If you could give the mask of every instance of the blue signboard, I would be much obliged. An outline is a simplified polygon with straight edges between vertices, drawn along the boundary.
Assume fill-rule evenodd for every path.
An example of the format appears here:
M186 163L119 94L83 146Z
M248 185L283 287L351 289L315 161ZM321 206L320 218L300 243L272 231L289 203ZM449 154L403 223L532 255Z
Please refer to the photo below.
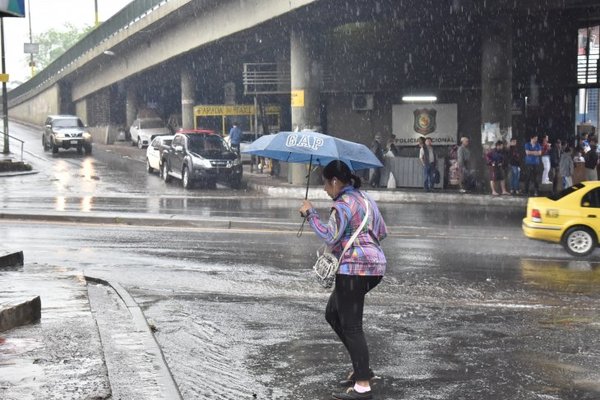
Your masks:
M25 17L25 9L24 0L0 0L0 16L5 17Z

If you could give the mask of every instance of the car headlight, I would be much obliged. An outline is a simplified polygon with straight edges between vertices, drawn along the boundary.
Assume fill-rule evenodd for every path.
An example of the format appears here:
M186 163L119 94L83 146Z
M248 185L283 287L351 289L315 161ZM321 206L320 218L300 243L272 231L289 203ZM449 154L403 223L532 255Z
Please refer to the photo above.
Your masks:
M204 159L194 158L193 161L194 165L196 165L205 169L213 168L212 167L212 165L210 161L206 159Z
M83 135L82 135L85 140L89 140L93 137L92 136L89 132L84 132Z
M56 132L58 133L55 133L56 138L60 139L64 138L64 134L60 132Z
M232 164L233 166L237 166L241 164L241 160L239 158L235 158L237 159L233 160Z

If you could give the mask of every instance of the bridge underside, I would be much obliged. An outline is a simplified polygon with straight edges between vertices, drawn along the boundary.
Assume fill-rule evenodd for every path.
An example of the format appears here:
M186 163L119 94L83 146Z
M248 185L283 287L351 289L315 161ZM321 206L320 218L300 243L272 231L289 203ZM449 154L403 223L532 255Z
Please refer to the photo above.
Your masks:
M113 125L127 126L140 108L155 107L165 119L170 115L185 113L181 103L190 93L182 93L182 75L187 73L192 82L191 95L194 104L223 104L226 83L235 84L235 101L240 104L253 103L254 97L243 95L242 64L257 62L278 63L293 71L305 67L307 80L293 74L289 89L302 89L316 94L317 102L306 106L315 117L295 116L288 94L261 96L264 102L280 104L284 110L282 128L286 129L313 124L331 134L368 144L376 132L388 136L394 133L393 109L408 94L434 94L438 103L457 105L457 137L465 135L475 139L476 147L485 145L484 124L498 125L501 135L508 133L521 139L534 132L564 138L575 133L577 96L580 88L577 81L578 29L594 25L600 21L600 6L596 2L576 0L520 1L498 1L452 0L441 7L436 0L375 1L359 0L295 1L291 9L277 1L182 2L181 8L118 43L109 43L113 55L99 54L33 98L12 107L11 115L40 124L47 112L76 112L92 126ZM373 95L373 106L367 110L353 110L353 100L357 94ZM307 46L294 47L295 40L305 41ZM309 61L298 65L298 59Z

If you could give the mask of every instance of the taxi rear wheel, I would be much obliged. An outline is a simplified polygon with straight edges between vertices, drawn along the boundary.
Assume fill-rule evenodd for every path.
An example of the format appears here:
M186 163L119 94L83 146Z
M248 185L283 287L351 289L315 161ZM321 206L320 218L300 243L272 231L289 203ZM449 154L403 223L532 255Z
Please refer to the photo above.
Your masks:
M568 253L574 256L581 256L579 257L587 256L593 252L597 245L597 241L595 233L591 229L581 226L573 227L567 230L563 237L562 244Z

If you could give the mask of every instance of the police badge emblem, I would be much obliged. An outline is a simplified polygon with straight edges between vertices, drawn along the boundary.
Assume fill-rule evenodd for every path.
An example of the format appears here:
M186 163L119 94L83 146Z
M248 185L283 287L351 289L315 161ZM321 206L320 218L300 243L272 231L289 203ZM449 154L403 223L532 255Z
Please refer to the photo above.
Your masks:
M436 117L437 111L434 109L415 109L414 112L414 131L418 133L423 135L427 135L435 131L436 127Z

